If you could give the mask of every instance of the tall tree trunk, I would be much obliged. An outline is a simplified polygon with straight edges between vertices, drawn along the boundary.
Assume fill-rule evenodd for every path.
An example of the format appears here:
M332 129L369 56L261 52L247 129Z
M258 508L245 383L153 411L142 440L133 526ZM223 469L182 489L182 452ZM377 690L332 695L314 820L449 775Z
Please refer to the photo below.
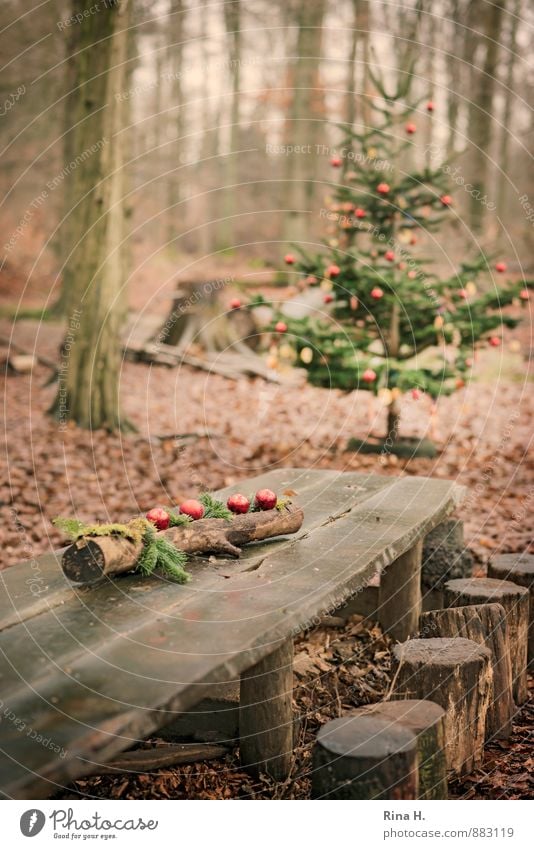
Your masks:
M499 150L499 154L497 159L499 167L497 182L497 212L502 219L506 213L505 207L507 198L509 161L509 145L511 134L512 107L515 95L514 88L514 75L516 59L517 41L517 33L521 10L521 0L516 0L511 16L508 45L509 52L507 61L505 101L504 106Z
M295 13L298 32L293 78L293 101L290 109L287 142L310 151L287 157L285 207L287 211L285 224L286 238L290 241L303 241L306 237L307 223L306 211L311 209L314 193L313 178L317 171L317 161L316 140L318 136L319 120L322 116L320 106L322 102L319 91L319 74L322 46L322 27L325 8L325 0L300 0Z
M358 8L362 0L353 0L352 5L354 14L351 35L350 50L347 65L346 99L345 114L347 129L352 130L356 115L356 98L355 83L356 59L358 40Z
M176 135L176 142L171 146L172 156L171 171L167 180L167 223L169 240L175 239L177 233L176 220L184 221L184 202L181 197L180 190L180 156L184 126L183 117L182 69L183 63L184 23L185 10L183 0L170 0L170 6L168 56L168 64L170 79L170 111L172 127Z
M239 173L240 121L241 40L241 0L226 0L224 7L224 15L228 41L228 53L230 65L231 88L230 133L229 151L225 159L225 186L219 231L220 247L229 247L234 244L235 218L238 207L238 196L236 187Z
M473 231L480 232L483 223L485 207L480 201L486 190L488 177L488 161L493 132L493 119L492 110L500 48L500 34L505 0L496 0L491 4L484 4L482 11L484 12L483 37L482 43L485 51L482 68L478 76L478 85L470 102L469 117L469 140L471 148L471 168L470 181L474 189L470 202L470 225Z
M366 0L356 0L356 11L358 31L358 37L361 44L360 60L361 62L361 71L359 77L360 96L362 123L364 127L370 127L372 119L371 101L372 91L369 72L371 59L370 31L371 15L370 3Z
M98 13L84 17L85 0L73 0L72 12L83 16L79 26L79 45L75 63L73 86L77 92L76 110L72 116L73 148L79 163L74 172L73 190L76 203L72 212L76 245L67 262L67 279L73 283L69 293L70 323L64 343L58 393L53 410L62 423L72 420L83 427L115 429L121 425L118 392L121 352L120 333L123 316L124 252L121 244L124 232L123 195L123 141L120 135L125 123L125 111L128 101L125 92L129 40L128 29L132 0L107 0Z

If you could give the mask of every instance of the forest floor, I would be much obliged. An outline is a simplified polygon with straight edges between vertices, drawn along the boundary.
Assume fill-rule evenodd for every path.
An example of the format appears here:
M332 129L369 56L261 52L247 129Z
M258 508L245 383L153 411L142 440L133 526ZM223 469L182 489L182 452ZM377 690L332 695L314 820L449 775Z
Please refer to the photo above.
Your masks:
M531 447L534 401L528 356L532 347L531 328L526 325L506 334L501 349L484 351L476 365L475 381L451 397L440 400L434 421L440 453L433 459L400 460L393 456L366 456L346 451L348 438L384 430L384 409L366 393L343 394L307 386L274 385L249 377L236 381L184 367L169 369L124 361L120 380L124 413L138 430L130 435L89 432L68 425L63 431L46 413L56 391L48 368L40 364L28 375L3 374L5 422L0 491L0 536L4 568L57 546L62 540L50 521L59 514L93 521L124 520L155 505L175 503L203 488L212 490L277 467L299 466L447 478L469 486L469 494L458 514L465 522L467 544L474 553L476 574L483 574L487 560L493 553L533 550L534 460ZM253 784L239 769L235 751L221 761L163 770L152 776L95 777L79 783L66 795L136 798L196 797L305 798L309 790L310 745L319 723L349 707L381 699L389 684L389 646L377 627L356 620L343 627L317 629L302 637L297 652L302 666L297 674L296 707L305 717L291 781L277 786L268 781ZM488 747L484 768L450 790L462 798L519 798L532 794L532 757L527 758L526 737L532 730L532 702L518 715L512 740ZM62 331L58 326L25 321L14 324L0 320L0 335L10 337L12 331L18 343L57 360ZM425 435L431 423L430 401L408 397L403 403L402 432Z

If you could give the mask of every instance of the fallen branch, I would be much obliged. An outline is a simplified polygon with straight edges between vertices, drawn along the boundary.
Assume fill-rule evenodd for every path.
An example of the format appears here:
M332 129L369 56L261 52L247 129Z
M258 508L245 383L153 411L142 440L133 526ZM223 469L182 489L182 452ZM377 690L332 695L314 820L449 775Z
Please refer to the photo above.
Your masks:
M103 765L95 766L94 775L125 773L144 773L151 770L212 759L219 758L225 755L228 750L224 746L212 744L195 744L184 744L170 745L148 749L140 749L123 753L113 761Z
M303 523L303 509L290 505L279 509L236 515L232 520L220 519L201 519L182 526L170 528L160 534L182 552L189 554L218 554L226 556L239 557L242 546L248 543L297 532ZM81 583L90 583L102 577L129 572L134 569L143 551L143 542L130 539L114 534L107 536L82 536L63 553L62 567L65 574L70 580Z

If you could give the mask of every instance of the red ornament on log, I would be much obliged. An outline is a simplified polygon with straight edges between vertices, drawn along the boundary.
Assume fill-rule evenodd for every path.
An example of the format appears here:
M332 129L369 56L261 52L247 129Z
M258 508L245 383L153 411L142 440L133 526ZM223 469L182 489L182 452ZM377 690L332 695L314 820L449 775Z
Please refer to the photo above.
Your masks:
M276 506L277 502L277 498L276 494L272 491L268 489L262 489L257 492L255 498L255 503L257 507L261 510L268 510L272 509Z
M146 515L146 519L153 524L159 531L168 529L170 525L170 516L168 512L161 508L152 508Z
M227 506L230 511L236 514L243 514L248 512L250 506L250 502L248 498L241 494L234 494L228 498L227 502Z
M180 513L190 516L193 520L197 520L202 518L205 512L204 507L200 502L194 499L190 499L185 501L181 504L179 509Z

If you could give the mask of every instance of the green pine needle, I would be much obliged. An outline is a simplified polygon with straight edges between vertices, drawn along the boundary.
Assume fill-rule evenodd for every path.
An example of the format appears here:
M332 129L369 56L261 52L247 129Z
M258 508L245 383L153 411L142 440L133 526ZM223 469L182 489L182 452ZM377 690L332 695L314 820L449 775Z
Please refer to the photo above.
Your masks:
M184 568L187 561L187 555L182 551L176 548L163 536L157 536L155 542L155 547L157 555L157 569L177 583L186 583L191 579L191 575Z
M206 492L200 495L198 500L202 503L205 509L204 518L215 518L231 520L233 517L232 511L228 510L224 503L216 499L211 495Z
M188 515L169 512L170 520L170 527L176 527L188 525L192 520Z

